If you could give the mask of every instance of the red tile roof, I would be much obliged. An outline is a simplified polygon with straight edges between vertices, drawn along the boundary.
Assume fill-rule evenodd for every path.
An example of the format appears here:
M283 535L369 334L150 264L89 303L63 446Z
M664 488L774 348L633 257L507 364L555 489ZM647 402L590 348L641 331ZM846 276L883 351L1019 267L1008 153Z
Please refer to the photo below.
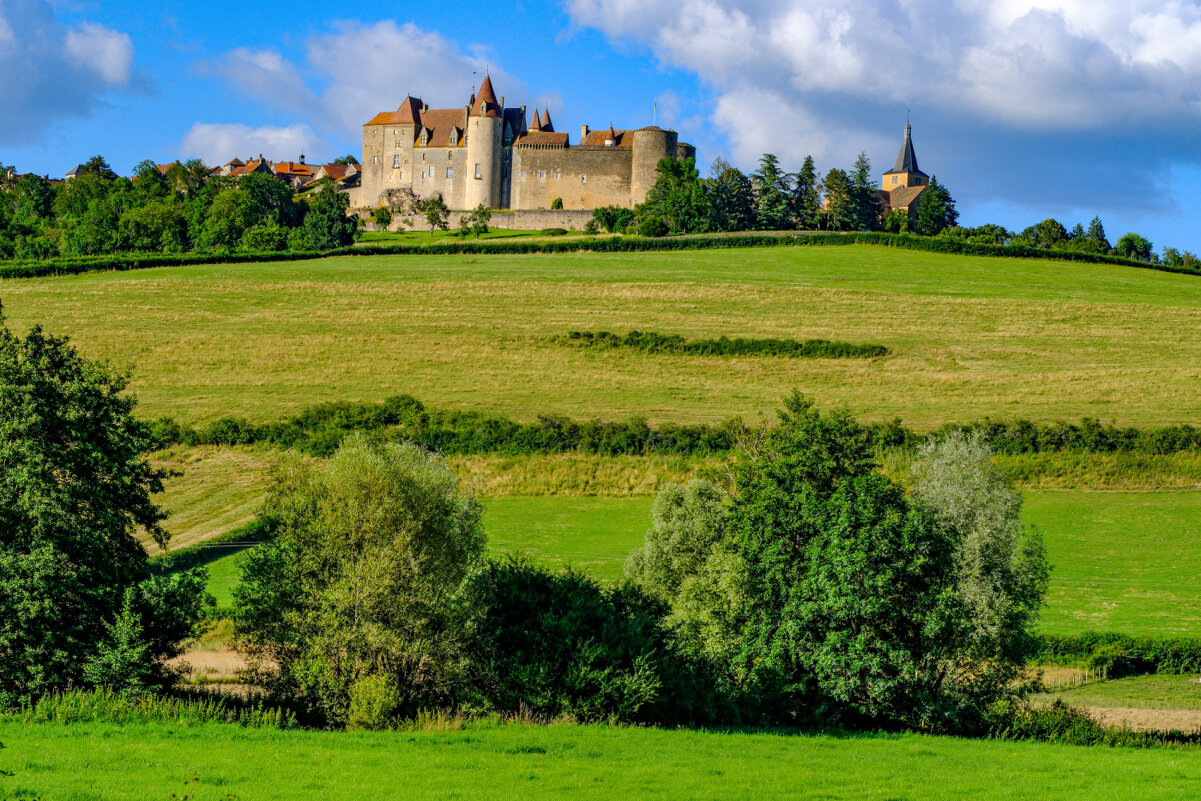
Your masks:
M540 128L545 131L553 132L554 130L549 113L549 109L544 109L542 114L543 114L540 124Z
M539 110L536 108L533 114L533 118L529 125L528 131L532 132L537 132L542 130L541 119Z
M501 116L499 103L493 89L490 76L486 76L480 87L479 92L470 109L470 116L476 116L497 117Z
M568 134L564 132L563 133L543 131L536 131L532 129L530 132L518 138L515 142L515 146L530 145L552 146L565 147L568 145Z
M607 140L615 139L616 144L613 146L625 148L632 146L632 137L633 131L625 130L614 130L611 125L608 130L603 131L599 130L590 131L580 144L586 146L605 146Z
M421 116L421 126L429 132L427 147L447 147L462 146L464 142L464 134L467 124L467 114L465 109L426 109ZM458 140L453 146L451 143L451 131L458 128Z

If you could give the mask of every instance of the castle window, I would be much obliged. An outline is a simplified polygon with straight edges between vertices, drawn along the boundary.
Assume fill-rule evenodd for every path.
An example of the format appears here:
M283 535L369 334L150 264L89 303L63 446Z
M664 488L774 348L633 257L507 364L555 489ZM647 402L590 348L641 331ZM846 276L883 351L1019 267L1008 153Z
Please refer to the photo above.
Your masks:
M431 179L435 177L435 167L431 166L429 169L429 176Z
M378 166L379 162L379 156L377 155L373 157L373 166Z
M558 180L561 178L561 172L558 168L555 171L555 179Z
M539 179L544 180L546 176L546 175L545 171L539 171Z
M454 179L454 169L448 167L446 170L446 179Z
M527 177L527 173L526 171L522 171L521 174L521 178L524 179Z
M899 181L899 177L895 175L891 177L891 181L892 185L897 185Z
M452 151L448 151L447 155L448 161L453 160L453 153Z
M403 181L405 177L405 174L403 170L401 170L400 173L400 180Z
M400 165L400 155L394 155L393 160L393 169L398 169Z
M474 166L474 176L476 180L482 179L481 164L477 163Z
M587 175L585 175L587 174L581 175L581 183L586 185L587 181Z

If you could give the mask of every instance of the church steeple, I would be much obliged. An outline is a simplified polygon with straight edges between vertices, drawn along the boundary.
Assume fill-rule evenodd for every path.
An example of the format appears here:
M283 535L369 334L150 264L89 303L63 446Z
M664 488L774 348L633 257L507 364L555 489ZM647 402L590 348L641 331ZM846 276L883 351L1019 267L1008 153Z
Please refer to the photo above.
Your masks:
M912 141L912 127L907 118L903 142L899 151L895 165L889 172L884 173L883 181L884 189L888 190L902 186L906 187L923 186L928 183L928 176L920 170Z

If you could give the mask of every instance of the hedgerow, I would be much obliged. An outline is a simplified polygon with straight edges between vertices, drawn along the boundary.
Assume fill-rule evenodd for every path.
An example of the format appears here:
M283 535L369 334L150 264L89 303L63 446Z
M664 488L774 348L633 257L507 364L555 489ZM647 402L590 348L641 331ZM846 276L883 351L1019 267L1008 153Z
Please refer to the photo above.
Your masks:
M1092 632L1078 635L1041 635L1035 659L1041 663L1082 664L1092 668L1103 669L1110 678L1156 673L1175 675L1201 673L1201 638L1168 638L1134 637L1122 634Z
M547 414L527 423L471 411L454 411L429 408L411 396L400 395L381 402L333 402L311 406L290 419L258 425L243 418L225 417L197 429L163 417L149 424L153 445L245 445L265 443L318 456L329 456L348 433L361 430L392 441L408 440L443 454L491 454L515 456L538 454L573 453L606 456L640 455L703 456L724 454L732 449L747 428L739 418L716 424L664 424L653 428L641 417L622 422L582 421ZM994 451L1006 455L1057 452L1137 452L1157 455L1201 451L1201 429L1187 425L1151 429L1119 428L1087 417L1078 424L991 421L946 426L935 433L981 430ZM914 447L926 436L903 426L899 419L864 426L873 446L879 449Z
M171 255L147 255L129 254L40 261L16 261L0 265L0 278L29 278L100 271L118 271L193 264L226 264L307 260L334 256L496 254L547 254L577 252L615 253L702 250L759 247L873 245L931 252L977 256L1046 259L1077 262L1115 264L1185 274L1201 274L1196 270L1164 264L1154 264L1113 256L1017 246L986 245L939 237L920 237L913 234L865 233L804 233L773 235L751 234L647 238L630 236L547 240L440 241L425 245L402 244L355 246L319 251L201 253Z
M778 356L800 358L876 358L888 355L888 349L880 345L867 345L816 339L805 340L766 338L730 338L723 336L717 339L686 341L683 336L634 331L623 336L604 331L595 332L571 331L564 341L581 347L600 350L622 348L640 350L646 352L706 356Z
M1136 731L1128 727L1110 727L1102 725L1082 710L1065 705L1061 700L1047 706L1022 706L1007 704L995 712L995 721L988 735L995 739L1017 741L1032 741L1072 745L1138 748L1195 748L1201 745L1201 733L1188 733L1176 731Z

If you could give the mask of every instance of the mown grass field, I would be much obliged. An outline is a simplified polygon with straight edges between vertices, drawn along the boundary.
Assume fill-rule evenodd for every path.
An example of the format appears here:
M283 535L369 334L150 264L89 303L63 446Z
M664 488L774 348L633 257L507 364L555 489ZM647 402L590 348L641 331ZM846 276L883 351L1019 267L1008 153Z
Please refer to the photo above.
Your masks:
M674 731L593 726L505 726L445 732L377 733L248 730L222 725L27 725L0 721L0 767L16 775L0 779L0 792L14 798L83 801L185 797L199 801L231 798L270 801L277 799L520 799L549 798L598 799L811 799L859 801L959 801L963 799L1066 801L1118 801L1133 798L1194 799L1201 795L1201 752L1096 748L935 738L915 735L840 737Z
M0 293L11 324L20 330L36 323L72 336L84 352L132 369L142 414L202 423L230 413L268 422L319 401L375 399L406 392L435 405L501 413L525 420L545 412L615 420L642 414L653 422L715 421L736 414L754 419L772 412L783 395L797 387L827 404L845 403L867 420L899 417L920 429L992 415L1046 420L1094 415L1123 424L1153 425L1201 421L1201 279L1119 266L952 256L863 246L623 254L349 257L290 263L186 267L3 282ZM882 359L723 358L577 350L551 341L571 330L628 331L635 328L694 337L728 336L818 338L887 345L894 353Z

